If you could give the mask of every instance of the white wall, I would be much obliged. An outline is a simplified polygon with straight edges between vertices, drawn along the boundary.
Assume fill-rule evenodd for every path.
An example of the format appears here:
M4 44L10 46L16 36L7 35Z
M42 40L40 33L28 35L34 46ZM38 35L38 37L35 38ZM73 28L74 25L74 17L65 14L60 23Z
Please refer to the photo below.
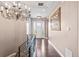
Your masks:
M5 18L0 17L0 56L5 56L11 53L15 51L16 49L13 48L16 48L15 33L15 23L14 25L15 21L11 20L3 19ZM12 50L14 49L14 51ZM11 51L11 52L10 53L10 51Z
M25 39L24 40L25 36L25 21L21 21L9 20L5 19L0 16L0 56L7 56L11 54L12 53L17 51L17 46L21 45Z
M71 50L73 54L73 56L77 56L78 54L78 48L77 35L77 2L64 2L60 5L61 7L61 31L51 31L51 29L49 29L49 39L56 47L65 57L65 48L67 48ZM57 8L58 8L58 7L57 6Z
M16 28L15 33L17 42L17 46L20 46L26 39L26 21L24 21L18 20L17 22L16 20L15 30ZM17 41L17 39L18 39L18 40Z

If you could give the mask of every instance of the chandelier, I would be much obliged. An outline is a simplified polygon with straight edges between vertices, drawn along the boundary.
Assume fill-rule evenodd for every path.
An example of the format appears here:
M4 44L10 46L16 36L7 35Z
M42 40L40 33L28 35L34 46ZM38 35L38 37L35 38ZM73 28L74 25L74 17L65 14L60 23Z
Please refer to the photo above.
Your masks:
M7 19L17 19L15 20L26 18L30 16L30 8L28 8L26 4L25 4L20 1L15 1L17 2L11 1L4 1L6 2L2 1L4 2L0 2L0 12L1 16Z

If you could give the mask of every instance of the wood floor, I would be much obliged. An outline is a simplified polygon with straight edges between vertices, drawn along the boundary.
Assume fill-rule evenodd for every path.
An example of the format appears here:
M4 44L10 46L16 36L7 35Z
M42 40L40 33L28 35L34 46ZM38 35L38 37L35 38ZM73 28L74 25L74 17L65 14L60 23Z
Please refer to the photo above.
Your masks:
M50 44L45 41L45 39L37 39L36 42L36 57L60 57L60 56L56 51Z

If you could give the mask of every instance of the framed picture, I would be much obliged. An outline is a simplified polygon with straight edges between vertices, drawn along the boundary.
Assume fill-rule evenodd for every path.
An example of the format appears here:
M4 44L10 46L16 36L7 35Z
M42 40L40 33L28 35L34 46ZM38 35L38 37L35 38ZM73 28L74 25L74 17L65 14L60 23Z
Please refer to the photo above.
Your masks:
M52 16L51 15L50 22L51 30L57 31L61 31L61 8L58 8Z

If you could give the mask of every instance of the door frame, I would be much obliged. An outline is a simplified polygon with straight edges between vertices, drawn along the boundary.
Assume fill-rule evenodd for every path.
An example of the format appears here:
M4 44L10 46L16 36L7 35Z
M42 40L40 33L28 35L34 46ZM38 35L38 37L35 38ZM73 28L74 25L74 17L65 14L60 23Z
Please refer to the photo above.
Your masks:
M45 33L45 38L36 38L39 39L48 39L48 18L32 18L32 22L35 21L44 21L44 25ZM31 26L33 27L33 25ZM34 28L32 28L32 29L33 29ZM33 32L33 31L32 30L32 32Z

